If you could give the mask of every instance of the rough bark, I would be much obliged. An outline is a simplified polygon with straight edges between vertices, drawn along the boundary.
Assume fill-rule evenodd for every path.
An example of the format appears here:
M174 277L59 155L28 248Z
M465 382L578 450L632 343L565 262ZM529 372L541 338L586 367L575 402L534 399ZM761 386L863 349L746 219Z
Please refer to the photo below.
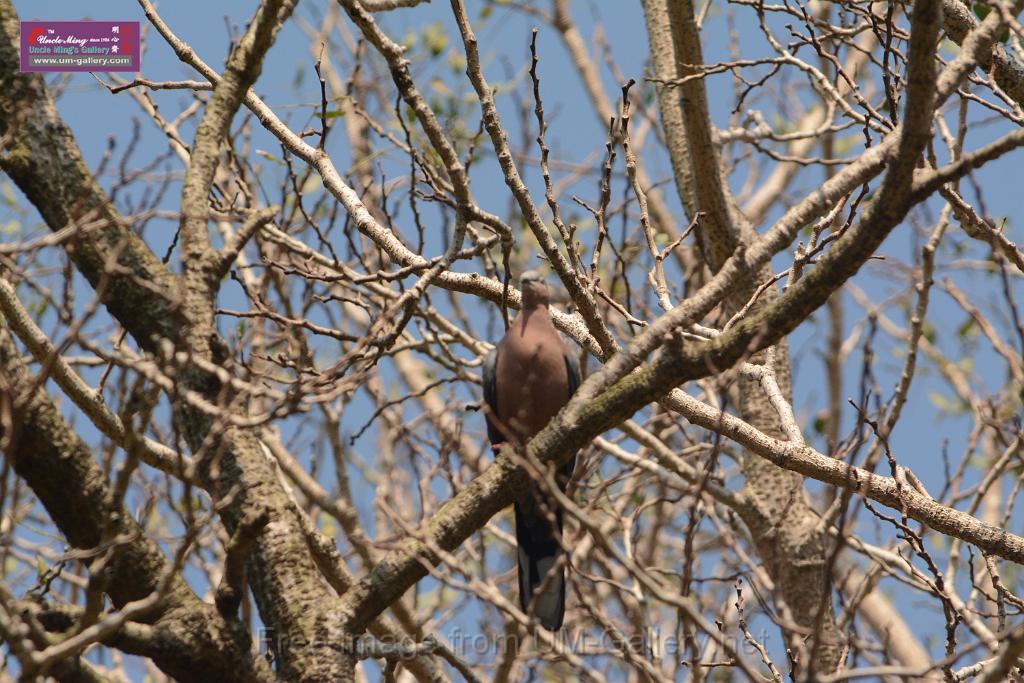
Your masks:
M7 328L0 324L0 406L10 411L12 430L7 432L0 421L0 443L5 444L5 455L15 470L29 485L73 549L92 550L119 538L124 543L115 552L104 579L105 591L116 608L152 594L168 564L167 559L153 541L149 540L125 507L115 500L106 477L87 446L65 421L51 399L36 387L35 378L23 364ZM125 651L151 658L162 670L181 681L258 681L274 679L264 661L253 653L251 639L241 622L222 618L211 605L202 602L179 576L175 578L163 604L145 623L152 626L151 636L143 640L115 636L114 643ZM102 557L102 551L86 562L93 563Z
M56 231L78 222L100 220L102 227L68 239L66 248L76 267L95 288L104 282L102 302L143 349L161 357L161 340L168 340L174 348L188 349L217 363L225 360L213 354L223 346L198 300L189 307L181 305L179 281L130 229L88 171L69 129L63 124L39 75L19 73L17 16L9 0L0 0L0 133L8 137L0 165L37 208L50 229ZM204 485L216 498L236 488L238 493L221 514L230 533L244 514L255 506L266 509L272 520L259 535L250 562L250 581L282 675L295 680L315 680L334 677L339 660L326 636L334 597L321 580L294 511L254 433L230 427L205 446L204 453L219 460L216 479L208 467L199 467ZM271 16L258 15L249 29L250 41L235 47L242 61L232 64L239 73L246 70L253 39L265 50L269 47L268 25L278 27L295 3L276 2ZM190 367L183 375L184 383L216 403L231 406L231 393L223 394L217 377ZM190 448L200 450L209 433L211 418L187 404L179 413ZM217 116L225 117L247 91L258 70L237 78ZM201 135L214 153L219 143L216 126Z
M861 267L914 204L929 194L949 175L936 173L906 188L902 178L883 183L883 196L890 200L875 202L860 220L820 259L816 267L777 299L712 341L669 347L656 360L621 379L595 398L577 397L527 445L530 456L558 466L596 435L621 422L641 407L659 399L683 382L704 377L774 344L789 333ZM939 531L971 542L986 551L1017 562L1024 561L1024 538L984 524L970 515L945 506L907 488L891 477L882 477L814 452L811 448L768 437L745 422L712 409L694 410L683 405L693 423L719 431L779 466L861 494L889 506L906 510L907 515ZM423 562L435 564L441 560L433 548L451 550L522 492L529 477L505 458L501 458L439 509L425 531L426 541L411 537L385 556L369 575L343 597L340 618L346 630L357 631L426 573ZM972 163L981 163L1024 143L1024 133L1016 133L975 153L959 170L964 174ZM917 159L921 147L908 143L891 165L905 174L907 159ZM686 400L680 391L671 400Z
M817 517L804 491L802 477L748 452L742 463L746 483L743 493L751 504L741 513L775 586L798 624L813 635L822 671L832 671L839 665L840 645L833 612L831 582L827 565L829 543L824 531L818 528ZM756 238L728 191L713 140L704 79L695 79L675 88L662 83L657 86L658 101L679 196L692 217L698 210L707 214L699 229L701 252L710 269L717 273L738 245L749 246ZM704 60L691 2L643 1L655 74L661 79L676 79L695 73ZM742 375L739 380L739 411L744 420L770 436L785 440L778 413L757 380ZM725 302L722 319L726 321L746 305L760 284L772 276L768 263L744 275ZM792 404L791 369L787 343L783 337L774 350L774 371L784 399ZM753 314L778 297L772 286L750 310ZM750 361L762 365L768 360L767 349L751 356Z

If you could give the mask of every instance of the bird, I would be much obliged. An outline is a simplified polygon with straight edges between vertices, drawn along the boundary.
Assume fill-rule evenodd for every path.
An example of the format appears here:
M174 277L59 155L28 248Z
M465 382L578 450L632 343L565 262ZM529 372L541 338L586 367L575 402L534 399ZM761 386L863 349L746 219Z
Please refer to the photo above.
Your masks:
M482 376L484 398L489 410L485 412L488 436L496 455L502 445L511 441L524 444L545 427L570 399L582 381L579 361L552 324L549 307L551 293L543 277L532 269L521 275L522 308L500 341L485 357ZM552 632L560 629L563 623L566 597L566 583L564 566L555 567L562 554L562 508L544 503L543 492L537 483L531 482L525 495L515 501L519 603L525 613L536 597L534 614L542 626ZM555 473L559 488L564 492L575 466L575 454ZM554 516L554 525L549 520L549 514Z

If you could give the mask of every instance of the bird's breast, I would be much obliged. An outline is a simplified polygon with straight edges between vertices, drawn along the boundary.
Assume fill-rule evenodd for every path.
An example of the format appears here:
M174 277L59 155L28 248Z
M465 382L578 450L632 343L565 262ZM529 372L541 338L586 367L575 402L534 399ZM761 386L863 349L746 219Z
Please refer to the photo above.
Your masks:
M502 422L525 441L541 430L569 399L567 370L565 366L561 342L557 337L536 339L510 337L502 344L498 359L498 415Z

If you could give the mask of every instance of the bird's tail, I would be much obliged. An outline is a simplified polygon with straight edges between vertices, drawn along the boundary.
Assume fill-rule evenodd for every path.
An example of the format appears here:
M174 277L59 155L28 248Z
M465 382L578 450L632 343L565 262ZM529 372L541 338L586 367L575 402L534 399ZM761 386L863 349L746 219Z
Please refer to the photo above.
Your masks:
M553 510L555 521L554 527L532 498L515 504L515 517L518 548L518 570L520 607L526 612L538 589L544 588L536 597L534 613L543 627L550 631L555 631L561 628L565 611L566 585L564 566L555 567L563 552L561 541L562 537L562 509Z

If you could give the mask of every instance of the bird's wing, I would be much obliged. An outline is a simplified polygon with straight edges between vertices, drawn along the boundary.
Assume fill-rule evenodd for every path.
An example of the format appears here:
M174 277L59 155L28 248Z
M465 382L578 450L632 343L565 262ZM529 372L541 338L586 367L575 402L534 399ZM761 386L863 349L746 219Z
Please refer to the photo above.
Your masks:
M498 350L496 346L485 356L482 373L482 380L484 400L491 412L485 416L489 440L494 446L505 440L501 432L491 420L491 415L497 416L498 412L497 393L497 370Z
M568 394L570 398L572 397L582 382L581 375L581 369L578 356L572 352L570 348L566 347L563 353L564 361L566 366L568 381Z
M563 343L563 356L567 372L568 395L570 400L582 382L581 369L578 355L574 353L570 347ZM559 468L559 472L565 482L571 477L575 467L576 456L574 455Z

